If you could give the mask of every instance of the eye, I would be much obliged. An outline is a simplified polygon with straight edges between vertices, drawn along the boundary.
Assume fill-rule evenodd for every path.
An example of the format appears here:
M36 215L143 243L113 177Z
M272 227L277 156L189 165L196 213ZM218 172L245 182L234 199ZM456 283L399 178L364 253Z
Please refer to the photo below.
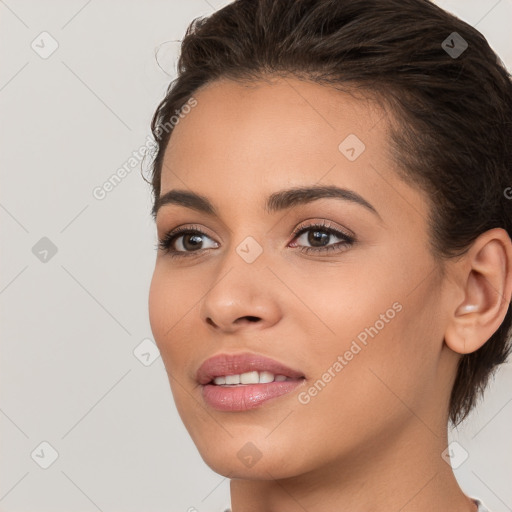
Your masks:
M303 253L321 253L329 251L330 252L334 251L339 252L344 248L350 246L355 242L355 238L339 230L332 227L329 223L324 221L323 223L312 224L298 228L294 233L295 238L299 239L309 232L311 233L302 241L313 245L312 247L302 246L300 250ZM342 240L335 244L325 243L333 236Z
M195 226L177 228L166 234L159 241L157 247L172 256L187 256L191 253L198 252L203 249L202 245L203 243L201 239L204 237L209 238L208 235ZM177 249L173 248L175 241L178 241L177 245ZM214 242L214 247L218 247L218 243Z
M352 245L355 241L354 237L334 228L326 221L302 226L293 232L294 240L299 239L308 232L310 232L309 236L305 237L304 243L312 244L312 248L294 242L289 246L294 247L301 245L300 253L321 253L334 251L339 252L345 248ZM210 240L212 239L197 226L189 226L177 228L165 234L159 241L157 247L172 257L183 257L194 256L202 252L219 246L218 242L213 242L211 247L203 247L205 237ZM341 240L340 242L333 244L326 243L333 236Z

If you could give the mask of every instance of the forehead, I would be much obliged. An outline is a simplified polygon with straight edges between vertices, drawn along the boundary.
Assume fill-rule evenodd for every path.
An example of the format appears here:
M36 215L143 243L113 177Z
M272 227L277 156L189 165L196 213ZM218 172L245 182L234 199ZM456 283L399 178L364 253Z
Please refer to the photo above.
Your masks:
M415 194L414 201L421 202L421 193L410 188L400 180L393 170L394 165L389 154L387 113L374 101L360 94L354 95L325 86L293 78L276 78L270 82L264 81L245 84L229 80L220 80L207 85L193 95L198 104L181 118L175 127L164 156L161 194L173 188L188 189L212 198L232 197L236 190L237 197L252 203L256 196L261 203L266 196L278 189L315 184L334 185L354 189L375 204L380 203L391 209L390 202L395 199L398 207L404 207L403 194ZM391 198L390 188L399 195Z
M200 160L205 153L222 155L224 163L239 159L249 166L248 157L257 162L287 159L291 162L297 155L328 159L339 158L339 144L349 135L356 135L369 149L380 150L385 143L385 122L378 130L377 125L384 113L375 103L361 97L357 98L329 87L293 78L274 78L271 82L263 81L244 84L225 79L211 83L194 94L197 104L188 114L182 117L173 132L165 155L167 160L191 161ZM373 144L368 144L371 136ZM190 151L192 147L197 151Z

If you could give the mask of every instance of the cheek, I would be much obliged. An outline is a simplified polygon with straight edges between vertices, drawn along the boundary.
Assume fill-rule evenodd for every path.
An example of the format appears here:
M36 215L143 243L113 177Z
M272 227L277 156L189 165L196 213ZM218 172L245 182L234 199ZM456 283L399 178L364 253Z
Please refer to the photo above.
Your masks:
M162 329L162 325L166 318L164 303L166 298L164 291L165 290L157 268L155 268L150 285L148 301L148 309L150 325L155 341L160 348L159 342L160 344Z
M175 326L179 327L179 319L183 317L186 311L183 305L183 300L180 299L185 291L162 267L157 264L153 274L149 290L148 305L149 320L152 332L156 343L163 357L170 344L167 342L173 337Z
M182 272L170 271L166 268L165 263L159 263L155 268L149 288L148 305L149 320L154 339L168 373L177 378L179 373L183 373L183 366L191 359L201 356L195 352L200 351L201 346L196 335L198 322L193 320L198 318L198 308L200 304L200 299L206 292L199 285L187 276L187 271Z
M355 336L342 336L317 351L310 351L310 360L315 370L297 408L300 417L301 428L308 432L323 432L323 438L331 438L331 448L339 452L352 449L356 445L369 445L377 440L383 440L397 431L412 417L411 410L419 413L428 396L425 391L431 371L425 361L424 353L413 348L416 340L403 337L409 334L407 326L414 317L406 314L406 305L397 313L392 320L379 330L381 323L377 324L377 333L371 327L375 328L374 308L361 312L356 323L362 323L362 329L347 316L338 316L338 332L350 324ZM384 307L375 306L376 310L385 314L388 304L384 301ZM368 336L359 338L357 334L361 332ZM365 344L359 340L365 338Z
M318 325L317 335L305 343L303 356L312 370L311 384L315 387L309 408L326 411L334 402L338 406L327 414L333 414L343 423L346 414L362 423L365 418L371 417L375 420L394 411L399 415L408 411L403 402L415 407L421 407L436 377L436 354L438 349L436 313L436 292L425 279L417 259L406 260L416 262L413 269L412 264L392 267L388 261L406 261L396 257L383 260L388 263L363 265L359 271L317 276L314 287L304 282L304 290L309 290L306 302L317 316L308 313L307 318ZM302 333L315 332L308 320L300 317L296 320L303 323ZM416 288L412 283L423 281L423 286Z
M179 396L183 385L176 384L176 378L180 384L185 379L179 373L181 359L187 352L179 338L180 334L179 330L181 326L178 320L186 314L180 307L179 294L173 280L169 278L163 270L156 266L150 285L148 303L149 320L154 339L159 351L167 373L170 387L174 398L174 402L181 417L182 413L181 404L185 399Z

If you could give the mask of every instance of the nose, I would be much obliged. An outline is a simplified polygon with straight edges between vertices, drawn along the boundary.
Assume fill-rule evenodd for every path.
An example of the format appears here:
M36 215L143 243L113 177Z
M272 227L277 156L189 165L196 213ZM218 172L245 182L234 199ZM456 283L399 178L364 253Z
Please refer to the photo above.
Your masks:
M217 281L206 294L203 299L200 310L201 319L207 324L208 328L218 332L233 333L246 328L257 328L262 329L275 324L282 317L281 306L279 302L279 292L273 288L280 285L266 266L258 269L254 268L250 271L238 265L236 268L232 267L224 277Z

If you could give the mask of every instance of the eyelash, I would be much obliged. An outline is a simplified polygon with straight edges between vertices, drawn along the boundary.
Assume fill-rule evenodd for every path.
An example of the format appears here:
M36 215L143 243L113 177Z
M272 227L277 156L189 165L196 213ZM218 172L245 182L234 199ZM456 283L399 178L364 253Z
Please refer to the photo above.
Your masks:
M300 253L321 253L333 251L338 251L338 247L345 247L350 246L355 242L355 238L332 227L327 221L321 223L317 223L297 228L292 234L294 239L300 236L304 233L315 229L337 237L343 240L335 244L317 248L301 246ZM193 234L202 235L211 238L196 226L190 226L188 227L181 227L165 234L159 241L156 248L162 250L171 257L192 257L205 251L211 250L211 248L195 251L179 251L170 248L176 239L185 234Z

